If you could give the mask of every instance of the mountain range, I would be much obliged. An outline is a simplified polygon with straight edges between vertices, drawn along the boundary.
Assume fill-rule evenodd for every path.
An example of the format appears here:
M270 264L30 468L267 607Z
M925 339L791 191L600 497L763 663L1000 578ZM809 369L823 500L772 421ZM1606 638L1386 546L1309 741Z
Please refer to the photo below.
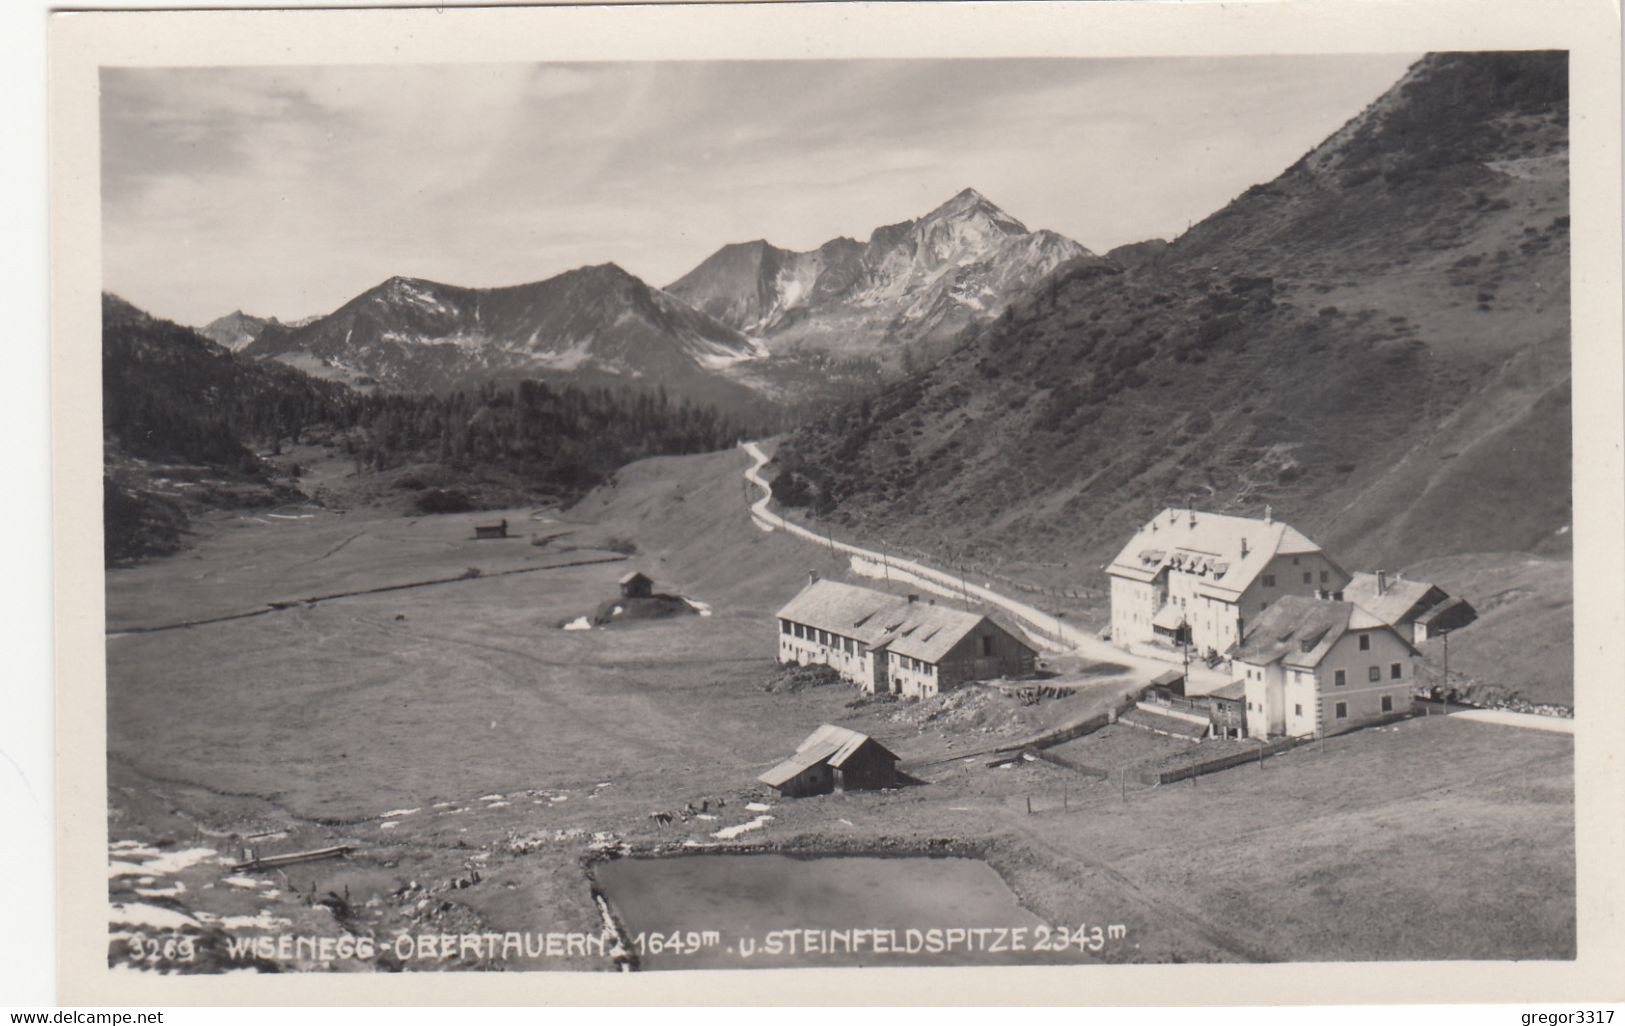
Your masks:
M234 352L241 350L251 343L270 326L280 326L297 329L313 322L319 317L313 316L285 324L274 317L260 317L236 310L213 321L198 329L198 333Z
M477 289L393 276L327 315L289 325L236 312L210 323L202 333L251 358L284 362L316 376L389 391L441 392L482 382L534 378L593 384L659 385L676 395L733 409L814 397L840 385L842 371L867 385L881 366L919 360L966 328L1001 312L1009 300L1068 262L1099 260L1077 243L1049 231L1033 232L974 190L967 189L923 217L875 229L866 243L839 237L808 253L783 250L763 241L726 245L664 290L653 287L613 263L577 269L542 281L508 287Z
M689 397L725 405L748 398L748 390L720 373L729 365L763 355L751 339L611 264L577 269L540 282L501 288L474 289L396 276L357 296L332 313L297 329L268 325L241 353L251 358L280 360L314 375L394 391L439 392L492 380L566 379L579 383L657 383Z
M1571 515L1567 65L1563 53L1429 54L1367 109L1272 181L1254 186L1169 244L1136 247L1111 260L1074 262L926 371L805 426L778 451L778 495L836 521L961 551L969 546L1010 559L1094 567L1150 514L1168 504L1260 515L1267 506L1355 566L1394 565L1471 550L1567 553Z
M865 243L841 236L807 252L787 251L762 240L725 246L666 289L726 324L759 338L774 352L802 343L826 351L870 355L911 342L944 342L972 323L1000 313L1007 302L1068 261L1095 257L1079 244L1048 230L1034 232L973 189L966 189L921 218L875 229Z

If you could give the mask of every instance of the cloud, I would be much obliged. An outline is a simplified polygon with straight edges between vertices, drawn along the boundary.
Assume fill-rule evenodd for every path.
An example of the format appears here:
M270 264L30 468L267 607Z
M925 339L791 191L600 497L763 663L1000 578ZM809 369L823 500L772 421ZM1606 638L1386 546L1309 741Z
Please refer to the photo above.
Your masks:
M969 184L1032 226L1052 228L1097 249L1179 230L1253 183L1271 178L1395 81L1409 57L1377 56L1135 60L834 61L408 65L106 70L102 78L104 275L109 287L165 316L200 323L234 307L291 318L329 309L392 273L414 274L473 286L535 280L582 264L614 260L657 284L671 281L723 243L761 237L799 249L921 214Z

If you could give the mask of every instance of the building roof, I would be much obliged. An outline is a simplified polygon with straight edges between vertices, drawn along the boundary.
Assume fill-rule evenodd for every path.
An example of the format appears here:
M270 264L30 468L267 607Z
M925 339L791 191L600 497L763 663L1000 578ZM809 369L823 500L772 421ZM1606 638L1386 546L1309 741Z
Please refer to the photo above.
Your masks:
M1245 680L1237 680L1212 691L1208 692L1208 697L1228 701L1242 701L1245 697Z
M1150 684L1154 686L1161 686L1165 687L1180 682L1184 679L1184 675L1181 671L1175 670L1168 670L1151 679Z
M798 747L796 753L759 776L758 780L771 786L780 787L809 768L826 762L833 767L840 768L866 743L873 743L876 748L894 761L898 756L869 736L849 729L825 723L807 737Z
M903 609L903 623L881 640L876 647L884 647L900 655L935 664L941 661L959 643L988 619L984 616L944 606L914 603Z
M1232 601L1247 588L1275 555L1324 554L1318 545L1292 527L1282 522L1208 512L1169 508L1162 511L1135 534L1106 568L1110 575L1147 582L1170 569L1198 575L1197 593Z
M1175 603L1167 603L1154 615L1152 623L1154 627L1170 630L1176 629L1186 621L1184 610Z
M1249 626L1242 640L1232 651L1232 659L1254 665L1268 665L1278 661L1289 666L1308 668L1317 667L1334 645L1348 632L1380 629L1387 630L1415 653L1409 642L1388 625L1353 603L1318 600L1302 596L1284 596L1273 603Z
M1415 618L1416 622L1429 626L1448 612L1464 609L1470 618L1476 618L1476 611L1464 598L1454 597L1438 603L1427 609Z
M983 615L934 604L908 601L905 597L835 581L821 580L811 583L777 613L778 617L858 640L872 648L888 648L897 654L931 663L939 662L949 651L988 618Z
M641 578L646 581L651 581L650 577L639 571L632 571L621 577L618 583L623 584L627 584Z
M1430 583L1404 579L1396 575L1387 577L1385 587L1379 592L1377 574L1357 571L1343 590L1344 599L1361 607L1385 623L1397 625L1414 619L1430 606L1444 599L1446 594ZM1437 596L1429 594L1438 590Z

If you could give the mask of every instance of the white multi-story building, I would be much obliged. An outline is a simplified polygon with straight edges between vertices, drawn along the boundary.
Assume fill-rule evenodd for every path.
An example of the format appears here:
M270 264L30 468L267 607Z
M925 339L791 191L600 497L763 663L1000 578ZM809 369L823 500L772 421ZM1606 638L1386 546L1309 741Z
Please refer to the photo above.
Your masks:
M1291 596L1278 600L1248 626L1244 639L1231 653L1232 664L1244 687L1246 732L1253 737L1322 736L1410 712L1413 701L1416 651L1398 630L1353 603Z
M1282 596L1339 597L1351 577L1306 536L1288 525L1274 520L1268 510L1261 519L1169 507L1142 527L1109 565L1112 640L1120 645L1163 644L1178 648L1188 643L1193 656L1222 656L1242 639L1250 623Z

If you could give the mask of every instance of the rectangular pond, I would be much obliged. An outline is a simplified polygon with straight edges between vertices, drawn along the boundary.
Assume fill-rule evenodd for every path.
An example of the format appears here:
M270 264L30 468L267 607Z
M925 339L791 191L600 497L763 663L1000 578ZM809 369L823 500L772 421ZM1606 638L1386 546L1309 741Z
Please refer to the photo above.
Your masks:
M982 860L962 857L795 856L775 853L716 853L653 858L624 858L601 863L594 869L599 886L628 936L627 943L645 969L919 965L999 965L1075 963L1093 960L1087 937L1075 938L1079 924L1046 924L1021 906L997 873Z

